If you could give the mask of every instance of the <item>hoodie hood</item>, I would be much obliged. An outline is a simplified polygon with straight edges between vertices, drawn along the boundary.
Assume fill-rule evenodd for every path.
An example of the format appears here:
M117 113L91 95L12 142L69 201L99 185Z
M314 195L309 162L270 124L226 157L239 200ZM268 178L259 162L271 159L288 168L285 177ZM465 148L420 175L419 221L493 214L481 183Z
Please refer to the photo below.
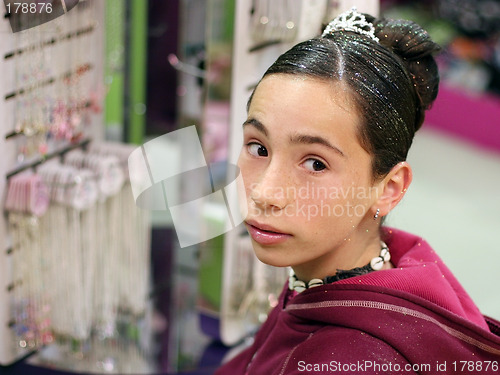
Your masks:
M393 228L384 228L383 237L391 252L391 260L396 268L386 270L382 270L343 280L321 287L321 300L325 300L325 293L330 294L338 290L370 290L401 298L408 299L440 313L450 314L475 324L484 329L489 329L483 316L470 297L440 258L424 239L420 237ZM314 303L317 294L313 288L301 293L290 301L291 305ZM319 320L325 323L333 323L331 314L327 314ZM307 315L307 309L301 310ZM288 310L294 309L290 305Z

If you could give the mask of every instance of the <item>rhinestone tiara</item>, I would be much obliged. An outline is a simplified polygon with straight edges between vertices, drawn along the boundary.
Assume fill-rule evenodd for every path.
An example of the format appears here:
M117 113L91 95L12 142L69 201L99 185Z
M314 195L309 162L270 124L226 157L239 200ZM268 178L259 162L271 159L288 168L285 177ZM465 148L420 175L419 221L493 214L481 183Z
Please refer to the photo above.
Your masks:
M356 7L352 7L351 9L339 15L328 24L325 28L322 35L323 37L326 35L331 34L337 31L351 31L360 34L365 35L379 43L379 39L375 36L375 29L372 23L366 21L366 17L362 14L357 11Z

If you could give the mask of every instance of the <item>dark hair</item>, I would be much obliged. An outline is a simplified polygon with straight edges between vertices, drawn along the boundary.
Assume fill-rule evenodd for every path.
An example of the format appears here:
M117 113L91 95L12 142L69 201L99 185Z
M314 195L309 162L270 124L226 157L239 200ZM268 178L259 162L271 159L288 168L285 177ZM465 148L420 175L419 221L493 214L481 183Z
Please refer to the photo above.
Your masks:
M283 74L304 75L324 80L340 81L347 86L362 117L362 123L359 132L361 145L373 155L373 179L385 176L398 162L405 161L415 133L423 123L425 112L437 96L439 80L438 69L432 54L439 51L440 47L432 41L428 33L413 21L381 19L376 21L372 16L365 15L367 20L373 23L378 42L368 36L348 31L338 31L297 44L278 58L274 64L267 70L263 77L273 74Z

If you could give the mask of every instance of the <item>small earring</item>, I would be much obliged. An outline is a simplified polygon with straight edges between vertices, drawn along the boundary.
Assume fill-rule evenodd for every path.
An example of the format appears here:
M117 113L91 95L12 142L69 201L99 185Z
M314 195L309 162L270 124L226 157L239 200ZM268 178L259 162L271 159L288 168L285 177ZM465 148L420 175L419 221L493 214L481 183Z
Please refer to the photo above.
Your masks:
M374 216L374 220L376 220L379 216L380 210L378 207Z

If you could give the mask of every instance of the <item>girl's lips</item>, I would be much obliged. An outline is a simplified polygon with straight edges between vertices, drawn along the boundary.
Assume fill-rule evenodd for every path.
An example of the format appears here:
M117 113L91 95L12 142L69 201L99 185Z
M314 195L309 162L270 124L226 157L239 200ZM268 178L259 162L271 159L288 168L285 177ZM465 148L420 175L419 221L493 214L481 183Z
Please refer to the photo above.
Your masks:
M263 245L267 245L278 244L283 242L292 237L290 234L278 232L275 228L252 221L248 221L250 222L245 222L247 228L252 238L258 243Z

